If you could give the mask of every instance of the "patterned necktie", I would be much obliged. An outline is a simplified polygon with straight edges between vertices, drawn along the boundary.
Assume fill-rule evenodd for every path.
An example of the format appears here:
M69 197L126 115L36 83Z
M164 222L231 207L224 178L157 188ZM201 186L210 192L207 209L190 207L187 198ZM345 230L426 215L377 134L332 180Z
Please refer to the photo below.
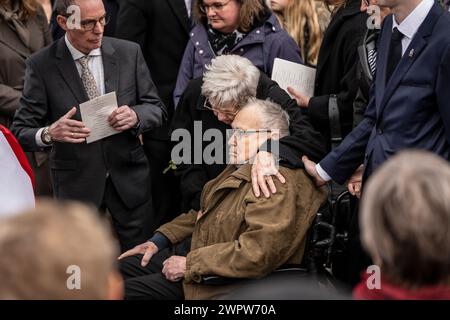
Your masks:
M79 61L82 68L81 76L82 82L89 99L92 99L99 96L100 95L98 90L97 87L95 79L88 66L88 62L89 56L84 56L77 61Z
M374 76L376 71L376 67L377 53L375 49L376 48L373 48L368 50L368 62L372 76Z

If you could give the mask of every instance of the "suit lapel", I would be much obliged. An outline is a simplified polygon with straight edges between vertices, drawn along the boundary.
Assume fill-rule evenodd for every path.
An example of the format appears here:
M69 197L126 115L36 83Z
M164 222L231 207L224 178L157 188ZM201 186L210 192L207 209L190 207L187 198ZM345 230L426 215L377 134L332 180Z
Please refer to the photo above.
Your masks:
M381 113L392 95L409 69L426 46L427 44L427 39L432 33L435 24L442 13L435 3L431 10L413 38L410 44L406 50L399 63L386 86L381 104L380 113ZM386 65L387 59L385 59L383 66L383 82L386 75ZM390 42L390 35L389 40Z
M72 56L70 52L65 43L64 36L58 42L56 52L57 62L57 66L60 72L62 77L73 94L77 98L78 103L82 103L88 100L88 97L84 90L83 85L74 61Z
M191 28L191 23L189 18L187 9L184 0L167 0L169 5L172 9L175 15L178 19L182 25L186 32L189 32ZM191 0L194 1L196 0Z
M392 15L390 15L385 18L386 22L380 36L381 37L378 48L377 53L376 83L376 97L380 97L376 99L376 104L377 110L379 109L384 95L386 85L385 80L388 54L389 50L389 46L391 38L392 32Z
M109 93L115 91L118 95L119 85L118 87L119 79L119 62L114 55L115 50L111 45L107 38L104 38L102 46L102 57L104 69L105 93Z

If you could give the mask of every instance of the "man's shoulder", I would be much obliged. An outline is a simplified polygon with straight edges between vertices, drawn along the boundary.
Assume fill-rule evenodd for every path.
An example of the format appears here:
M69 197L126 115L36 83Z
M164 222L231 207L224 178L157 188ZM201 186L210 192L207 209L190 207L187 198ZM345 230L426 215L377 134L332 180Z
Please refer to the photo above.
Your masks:
M139 49L140 47L137 43L127 40L109 37L104 37L103 40L103 46L110 46L114 48L115 50L124 51L135 51Z

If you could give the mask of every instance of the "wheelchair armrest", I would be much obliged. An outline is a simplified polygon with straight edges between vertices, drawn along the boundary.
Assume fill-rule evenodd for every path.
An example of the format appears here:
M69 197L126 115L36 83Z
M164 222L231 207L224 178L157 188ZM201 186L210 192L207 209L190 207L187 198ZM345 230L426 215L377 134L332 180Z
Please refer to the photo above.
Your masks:
M225 277L213 275L207 275L209 276L204 276L202 280L202 283L208 285L229 285L240 281L247 280L251 280L248 278L235 278ZM291 265L285 265L280 267L273 271L273 273L277 273L293 271L303 272L307 272L307 269L298 265L293 264Z

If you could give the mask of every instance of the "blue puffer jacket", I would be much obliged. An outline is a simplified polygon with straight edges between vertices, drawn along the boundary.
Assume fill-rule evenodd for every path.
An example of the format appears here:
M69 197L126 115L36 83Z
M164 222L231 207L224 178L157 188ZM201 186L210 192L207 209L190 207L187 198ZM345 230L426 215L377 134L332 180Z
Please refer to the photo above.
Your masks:
M302 63L299 47L293 39L281 27L275 15L271 14L264 24L250 31L246 37L241 41L231 50L230 54L236 54L248 58L256 66L270 77L272 72L273 62L276 57L298 63ZM216 56L209 43L205 26L199 23L191 30L190 39L185 50L180 68L174 93L174 101L176 106L189 81L202 76L206 66Z

